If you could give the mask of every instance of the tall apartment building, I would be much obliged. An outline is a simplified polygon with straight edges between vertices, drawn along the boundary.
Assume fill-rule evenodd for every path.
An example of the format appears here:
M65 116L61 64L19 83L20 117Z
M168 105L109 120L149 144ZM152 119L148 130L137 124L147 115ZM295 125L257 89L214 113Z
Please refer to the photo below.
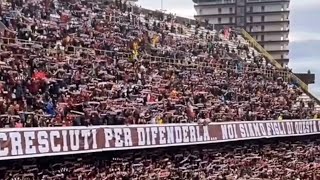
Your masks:
M289 46L288 48L289 40L288 36L289 34L289 8L290 0L193 0L196 13L195 18L199 20L207 20L217 28L225 26L239 27L243 28L265 48L277 61L283 65L287 65L289 60L288 53L289 55Z

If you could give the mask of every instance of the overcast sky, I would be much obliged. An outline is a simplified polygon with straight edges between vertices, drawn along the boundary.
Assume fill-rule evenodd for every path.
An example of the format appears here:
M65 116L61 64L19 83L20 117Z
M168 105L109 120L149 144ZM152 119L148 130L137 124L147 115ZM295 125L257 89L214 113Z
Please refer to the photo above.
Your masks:
M291 0L290 9L290 36L289 34L290 42L290 61L289 66L293 68L294 72L306 72L311 69L311 72L316 74L316 84L309 86L310 90L320 98L320 0ZM163 9L165 9L169 12L175 13L180 16L192 18L195 13L192 0L163 0ZM138 4L146 8L151 9L161 9L161 0L139 0Z

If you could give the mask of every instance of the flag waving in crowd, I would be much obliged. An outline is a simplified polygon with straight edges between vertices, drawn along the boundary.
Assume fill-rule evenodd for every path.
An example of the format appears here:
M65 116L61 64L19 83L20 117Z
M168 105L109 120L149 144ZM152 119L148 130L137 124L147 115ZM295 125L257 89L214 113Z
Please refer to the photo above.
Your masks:
M155 34L152 39L152 46L155 47L156 47L159 42L160 38L161 37L157 34Z

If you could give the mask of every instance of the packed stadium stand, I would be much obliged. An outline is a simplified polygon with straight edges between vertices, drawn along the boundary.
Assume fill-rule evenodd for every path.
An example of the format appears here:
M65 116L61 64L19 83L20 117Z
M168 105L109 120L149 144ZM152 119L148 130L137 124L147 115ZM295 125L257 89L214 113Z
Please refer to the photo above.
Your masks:
M212 122L221 121L235 121L314 118L318 112L312 99L301 101L302 90L290 80L289 69L278 69L273 66L259 53L251 47L235 31L229 30L228 35L196 25L175 23L173 15L165 16L161 13L141 14L137 8L120 3L113 5L98 4L84 1L75 3L54 1L43 10L39 12L41 4L30 4L19 7L18 3L15 11L4 11L3 23L7 28L3 31L1 60L3 64L1 79L3 80L1 113L3 117L2 125L8 127L21 126L25 127L116 124L172 123L206 121Z
M121 179L125 180L134 179L149 180L153 179L180 180L190 179L209 180L260 180L264 179L289 180L316 180L320 178L319 163L319 155L320 141L315 137L274 140L253 141L244 143L212 145L188 147L171 148L152 150L126 151L89 154L78 156L71 156L60 158L45 158L11 161L10 165L2 166L0 178L25 179L85 179L108 180ZM0 164L5 165L8 161L2 161Z
M319 142L316 137L287 138L291 136L314 135L320 133L320 121L315 120L320 114L318 102L292 74L290 69L277 67L271 60L253 47L238 29L213 30L211 24L191 21L180 22L174 15L155 11L147 11L129 3L118 0L114 2L81 1L77 0L17 1L1 2L0 11L1 18L0 31L0 125L0 161L1 179L15 180L50 179L110 180L119 179L263 179L319 179ZM252 140L266 137L286 137L286 140ZM163 147L185 145L206 144L215 144L192 147ZM239 140L248 142L231 145L228 141ZM75 154L99 152L112 151L95 154L72 155ZM154 147L158 149L144 150L136 150ZM23 160L19 158L37 158ZM56 156L69 154L73 156Z

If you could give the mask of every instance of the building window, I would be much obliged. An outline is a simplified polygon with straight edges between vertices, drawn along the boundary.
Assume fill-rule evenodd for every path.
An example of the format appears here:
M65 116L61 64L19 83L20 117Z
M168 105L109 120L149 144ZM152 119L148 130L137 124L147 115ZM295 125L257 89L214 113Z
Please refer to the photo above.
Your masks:
M233 23L233 18L231 17L229 17L229 23Z
M219 16L218 21L219 25L221 22L221 18Z
M220 14L222 12L221 8L218 8L218 13Z
M245 1L243 0L237 0L236 2L238 3L236 4L242 6L245 5Z
M244 17L237 17L236 21L236 25L239 26L244 26L244 24L246 20Z
M250 32L253 32L253 26L250 26Z
M251 5L249 12L253 12L253 7Z
M229 8L229 13L233 13L233 8Z
M243 7L237 7L237 16L244 16L245 14L245 8Z
M261 6L261 11L264 12L265 10L265 6Z
M282 15L281 19L282 21L286 19L286 16L284 15Z
M284 55L281 55L281 59L284 59Z
M265 20L265 16L261 16L261 22L264 22Z
M264 31L265 30L265 26L261 26L261 31Z
M199 9L199 14L202 14L202 9Z
M253 18L254 17L250 16L250 22L253 22Z
M264 41L265 37L264 39L264 35L261 35L261 41Z

